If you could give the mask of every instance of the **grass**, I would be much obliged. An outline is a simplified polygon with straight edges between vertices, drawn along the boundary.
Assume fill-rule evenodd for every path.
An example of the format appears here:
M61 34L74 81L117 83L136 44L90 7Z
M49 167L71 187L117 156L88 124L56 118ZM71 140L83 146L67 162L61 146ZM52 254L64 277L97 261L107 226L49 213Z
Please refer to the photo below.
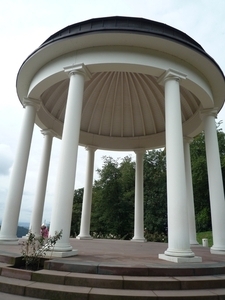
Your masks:
M208 245L210 248L213 244L212 233L211 231L206 231L208 232L203 232L197 233L197 240L199 244L202 244L202 239L208 239Z

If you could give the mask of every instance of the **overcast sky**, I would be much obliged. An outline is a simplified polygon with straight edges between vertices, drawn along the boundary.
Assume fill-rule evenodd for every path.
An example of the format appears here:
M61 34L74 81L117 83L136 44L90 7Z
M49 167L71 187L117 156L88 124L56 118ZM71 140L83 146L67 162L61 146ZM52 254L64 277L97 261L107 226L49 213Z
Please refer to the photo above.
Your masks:
M212 56L225 73L225 22L224 18L225 6L225 0L188 0L184 1L176 0L90 0L16 0L0 0L0 35L1 39L0 56L0 85L0 105L0 222L2 218L9 184L10 174L16 150L24 113L23 109L17 97L15 85L17 73L21 65L28 55L32 52L51 35L57 31L71 24L92 18L118 15L122 16L141 17L161 22L174 27L186 33L198 42L208 54ZM30 222L31 213L37 180L38 168L42 152L43 138L39 128L35 126L29 160L19 221ZM51 212L59 154L60 140L54 139L53 144L43 221L49 222L51 218ZM83 188L86 160L86 151L79 146L75 188ZM101 167L103 155L109 155L115 158L125 156L120 152L96 151L95 170ZM218 114L218 120L225 120L225 108Z

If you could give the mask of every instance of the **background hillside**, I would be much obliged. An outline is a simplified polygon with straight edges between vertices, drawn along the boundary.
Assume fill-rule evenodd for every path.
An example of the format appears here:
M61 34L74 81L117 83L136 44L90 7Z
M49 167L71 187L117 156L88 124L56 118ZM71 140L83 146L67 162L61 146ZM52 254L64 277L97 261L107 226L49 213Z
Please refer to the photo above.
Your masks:
M18 226L17 229L17 237L22 238L20 237L25 236L28 232L28 228L22 227L23 226Z

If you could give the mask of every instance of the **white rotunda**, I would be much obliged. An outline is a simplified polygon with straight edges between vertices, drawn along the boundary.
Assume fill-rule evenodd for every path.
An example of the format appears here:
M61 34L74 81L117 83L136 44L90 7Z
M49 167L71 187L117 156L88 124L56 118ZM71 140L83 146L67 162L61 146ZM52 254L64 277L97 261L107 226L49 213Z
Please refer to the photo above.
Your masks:
M191 244L196 242L193 197L192 193L189 142L204 129L205 135L213 236L214 244L210 252L225 254L225 234L221 228L225 228L225 205L215 119L217 114L223 106L225 97L225 82L223 73L217 64L198 43L184 33L167 25L146 19L116 16L89 20L71 25L52 35L24 61L18 73L16 85L18 97L25 110L25 115L16 157L13 168L0 236L0 243L14 243L18 240L16 233L33 129L35 123L40 127L45 137L45 141L31 223L32 232L38 233L41 224L53 136L62 139L50 229L50 234L63 229L63 238L56 243L55 252L71 254L72 250L69 239L78 146L85 146L88 152L87 169L79 239L90 239L91 195L93 176L94 153L99 149L132 151L136 152L135 221L133 241L144 242L143 221L143 157L145 150L166 147L167 163L168 248L160 258L176 261L184 259L196 261L195 255L191 248Z

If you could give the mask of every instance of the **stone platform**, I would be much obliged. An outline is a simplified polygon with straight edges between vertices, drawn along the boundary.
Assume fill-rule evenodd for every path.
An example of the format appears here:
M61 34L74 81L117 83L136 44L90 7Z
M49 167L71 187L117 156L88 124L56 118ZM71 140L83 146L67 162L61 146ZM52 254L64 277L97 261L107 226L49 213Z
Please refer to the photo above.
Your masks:
M86 299L90 300L101 299L203 299L225 299L225 256L212 254L209 248L198 245L193 246L192 250L196 256L202 257L202 262L190 263L175 263L158 259L158 254L163 253L167 248L167 244L161 243L136 243L128 241L112 240L83 240L71 239L71 245L78 250L78 255L64 258L54 257L45 262L45 269L36 272L13 269L10 264L20 256L20 245L0 245L1 270L0 283L0 299L2 293L7 293L8 299L13 300L36 298L41 299Z

